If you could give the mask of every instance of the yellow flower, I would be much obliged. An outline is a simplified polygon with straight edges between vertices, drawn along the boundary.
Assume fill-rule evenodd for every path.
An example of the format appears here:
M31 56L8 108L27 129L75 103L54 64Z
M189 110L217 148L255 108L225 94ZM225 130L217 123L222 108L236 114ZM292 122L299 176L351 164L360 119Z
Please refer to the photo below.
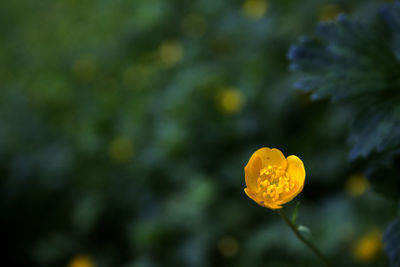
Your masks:
M68 267L95 267L95 263L93 261L89 256L85 255L78 255L71 259L71 260L68 265Z
M350 176L350 177L346 182L345 188L347 193L352 196L355 197L361 196L364 192L365 193L369 186L369 183L367 179L361 174L357 174Z
M367 233L358 240L355 245L353 249L353 255L356 260L360 262L370 262L374 260L378 255L381 250L382 246L382 242L381 241L382 235L380 231L381 230L376 229L369 232Z
M290 201L302 191L305 180L305 171L303 163L297 156L292 155L285 158L280 150L273 148L263 147L265 148L258 149L251 157L248 163L245 167L245 175L246 187L244 190L248 197L252 199L260 205L272 209L280 209L282 204L284 204Z
M238 252L239 248L239 244L236 238L235 238L231 236L223 236L219 241L217 245L219 252L224 256L228 258L235 256Z
M169 41L161 44L159 48L159 53L160 59L162 64L168 68L172 67L175 65L182 59L183 55L183 49L180 43L178 42L173 41Z
M207 25L206 20L203 16L195 14L191 14L184 17L181 24L183 32L188 36L193 37L198 37L204 34L207 28Z
M72 70L76 78L82 82L88 82L92 80L95 76L98 69L98 67L95 61L92 57L82 57L75 62L72 67Z
M246 16L251 19L256 20L262 18L265 14L268 8L268 4L266 0L246 0L243 4L242 9L245 15Z
M221 110L222 111L226 113L236 113L240 111L244 106L245 98L243 94L238 90L234 88L227 88L217 94L218 105Z
M111 141L109 145L109 154L112 160L118 163L123 163L127 162L131 159L134 154L134 147L133 143L129 137L124 136L120 136Z
M342 10L337 5L331 4L329 4L322 7L319 12L319 20L324 21L334 20L337 16Z

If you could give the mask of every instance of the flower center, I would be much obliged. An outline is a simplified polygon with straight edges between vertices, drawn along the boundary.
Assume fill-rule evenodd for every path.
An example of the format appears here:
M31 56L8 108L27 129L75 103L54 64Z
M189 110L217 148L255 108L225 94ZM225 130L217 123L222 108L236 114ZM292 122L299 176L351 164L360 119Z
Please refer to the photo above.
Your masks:
M258 190L264 199L269 198L273 201L277 201L281 196L281 194L290 192L294 187L294 183L287 177L286 172L282 167L272 166L270 165L266 167L261 169L259 178L257 180Z

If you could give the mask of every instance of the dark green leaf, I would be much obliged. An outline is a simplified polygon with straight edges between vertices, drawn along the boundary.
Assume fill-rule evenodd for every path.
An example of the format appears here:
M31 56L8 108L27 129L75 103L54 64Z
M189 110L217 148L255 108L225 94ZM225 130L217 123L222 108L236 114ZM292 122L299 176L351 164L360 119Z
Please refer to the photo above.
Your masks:
M384 248L385 251L389 259L390 265L392 267L399 267L400 265L400 219L397 219L391 223L387 228L383 236Z
M315 38L302 37L297 44L292 46L288 54L291 64L291 68L302 73L299 79L295 82L294 86L305 91L312 91L311 98L314 100L328 98L334 102L341 101L347 103L354 112L354 122L350 136L350 143L352 147L350 158L354 159L361 156L366 156L375 151L381 151L398 147L400 143L400 94L398 89L400 85L400 79L397 71L400 67L400 32L399 28L400 20L400 2L382 6L381 10L372 17L361 20L349 18L341 14L336 22L327 22L318 24Z

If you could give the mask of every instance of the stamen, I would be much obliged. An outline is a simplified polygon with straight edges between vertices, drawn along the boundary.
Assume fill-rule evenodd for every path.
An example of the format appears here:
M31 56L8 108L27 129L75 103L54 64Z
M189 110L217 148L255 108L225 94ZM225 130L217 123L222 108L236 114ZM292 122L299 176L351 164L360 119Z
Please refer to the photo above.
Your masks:
M273 201L277 201L281 196L281 194L290 192L294 187L294 183L290 181L290 180L286 175L285 170L281 167L280 167L270 165L260 170L260 175L257 181L258 189L264 199L270 198Z

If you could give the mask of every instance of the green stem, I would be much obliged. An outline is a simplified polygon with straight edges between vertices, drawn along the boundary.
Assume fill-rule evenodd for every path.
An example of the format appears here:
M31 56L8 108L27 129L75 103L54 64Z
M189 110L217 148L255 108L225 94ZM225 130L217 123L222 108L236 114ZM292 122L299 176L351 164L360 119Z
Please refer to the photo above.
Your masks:
M331 266L329 262L325 256L310 242L303 237L300 233L297 228L287 217L283 211L283 209L279 209L278 212L279 214L285 222L291 229L297 237L300 240L312 250L315 254L317 256L323 261L325 265L329 267Z

